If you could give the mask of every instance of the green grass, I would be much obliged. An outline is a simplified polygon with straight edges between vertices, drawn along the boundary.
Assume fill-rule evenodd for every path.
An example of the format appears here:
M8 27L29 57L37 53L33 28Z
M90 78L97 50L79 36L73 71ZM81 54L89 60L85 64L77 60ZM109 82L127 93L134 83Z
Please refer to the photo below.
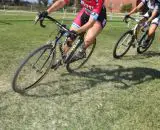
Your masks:
M32 21L26 21L27 19L34 19L33 16L8 16L0 17L0 30L0 110L0 129L5 130L47 130L99 130L160 130L160 71L159 67L160 61L159 32L158 30L153 46L144 55L137 55L135 49L131 49L125 57L120 60L113 59L112 54L113 48L117 40L124 31L128 29L124 23L118 22L109 22L101 34L98 36L96 49L88 63L82 68L78 74L69 74L62 66L57 72L51 71L41 83L37 87L30 90L24 95L20 95L14 92L11 87L11 81L14 73L19 63L27 53L43 44L49 39L48 35L52 32L56 33L56 26L49 23L45 30L38 25L34 26ZM65 21L69 25L72 21ZM17 20L25 20L25 21L19 21Z

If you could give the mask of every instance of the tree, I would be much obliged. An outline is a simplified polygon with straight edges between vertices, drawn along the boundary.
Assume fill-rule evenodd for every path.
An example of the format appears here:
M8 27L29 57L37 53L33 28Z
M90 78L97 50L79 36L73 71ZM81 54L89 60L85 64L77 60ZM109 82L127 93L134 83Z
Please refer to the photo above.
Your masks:
M125 4L121 6L121 10L119 11L123 12L127 12L131 11L132 7L132 3L128 3L130 4Z
M20 3L20 0L14 0L14 4L17 5L21 4Z

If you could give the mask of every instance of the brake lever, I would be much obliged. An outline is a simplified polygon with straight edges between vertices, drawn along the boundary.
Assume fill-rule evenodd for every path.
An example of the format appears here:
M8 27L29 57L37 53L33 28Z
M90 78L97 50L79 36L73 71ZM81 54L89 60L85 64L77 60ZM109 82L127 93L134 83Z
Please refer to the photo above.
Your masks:
M125 22L126 23L128 24L128 21L126 19Z
M38 20L40 22L40 26L44 28L47 27L43 24L43 20L39 18L38 14L35 18L35 23L33 24L37 24Z
M124 17L123 22L128 23L128 22Z
M43 29L44 28L46 27L47 26L43 24L43 20L40 20L40 25Z

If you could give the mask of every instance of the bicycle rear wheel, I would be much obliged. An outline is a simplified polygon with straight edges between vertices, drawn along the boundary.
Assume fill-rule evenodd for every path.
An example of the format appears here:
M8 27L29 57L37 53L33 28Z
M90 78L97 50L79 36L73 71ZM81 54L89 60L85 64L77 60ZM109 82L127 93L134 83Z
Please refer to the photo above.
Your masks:
M72 62L67 63L66 68L68 72L73 72L79 69L80 68L88 61L94 50L96 45L96 39L95 42L89 46L86 50L86 57L82 59ZM82 42L78 44L77 45L70 55L69 57L71 58L68 58L69 60L72 59L73 55L77 52L81 50L79 49L82 49L83 44L84 46L84 41L80 41Z
M129 50L131 46L134 41L133 35L133 31L132 30L128 30L130 31L125 32L120 38L116 44L113 51L113 57L118 59L119 58L123 57L128 51Z
M142 44L144 43L142 42L146 42L145 41L148 37L148 31L146 31L146 34L145 32L140 40L139 45L137 49L137 51L140 55L141 54L148 50L149 48L152 44L155 37L155 32L154 34L150 40L147 46L145 47L144 48Z
M27 56L25 60L23 61L15 73L13 79L12 83L12 87L15 92L22 93L26 91L28 89L32 87L42 80L44 77L49 71L51 67L52 63L54 59L55 53L53 48L52 45L45 45L35 50Z

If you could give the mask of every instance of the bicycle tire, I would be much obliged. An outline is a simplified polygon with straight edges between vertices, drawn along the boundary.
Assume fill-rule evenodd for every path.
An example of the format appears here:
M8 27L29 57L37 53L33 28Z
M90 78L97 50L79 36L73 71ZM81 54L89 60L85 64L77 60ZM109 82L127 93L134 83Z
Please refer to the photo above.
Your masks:
M134 41L133 34L133 30L128 30L130 31L125 32L119 39L115 45L113 51L113 57L117 59L121 58L122 57L127 53L131 46ZM123 39L124 38L129 35L130 35L131 35L131 39L132 40L128 41L129 42L125 45L122 46L126 46L126 47L121 54L118 54L118 47L121 46L121 42Z
M14 91L19 93L23 93L30 88L34 86L41 81L44 77L49 71L53 62L55 54L55 50L51 47L53 46L48 44L40 47L32 52L25 58L16 71L13 78L12 83L12 87ZM34 75L28 75L32 73L36 75L36 73L42 74L38 77L37 76L35 81L34 77L35 79ZM38 53L39 54L36 60L34 60L34 59ZM34 63L31 64L31 60L33 59ZM39 65L40 62L44 63L41 65ZM45 67L46 67L43 73L42 72L44 68ZM27 70L31 70L31 73L27 73L30 72ZM22 83L24 83L24 86L22 86ZM29 82L26 80L29 79ZM30 81L33 79L33 82ZM26 66L29 65L28 67ZM24 76L23 74L24 71ZM19 81L20 79L20 83ZM29 68L30 67L32 68Z
M73 62L69 62L66 64L66 68L68 72L72 73L78 70L79 69L88 61L92 54L95 48L96 44L96 40L95 39L94 43L89 46L86 50L86 58L81 59ZM78 44L77 45L70 55L68 56L71 58L67 58L70 60L73 56L76 51L78 51L79 47L80 48L84 43L85 42L83 41L80 42L84 42L79 44L81 44L81 46Z
M154 34L150 40L148 45L144 48L142 46L143 40L147 39L146 38L147 35L148 37L148 32L147 30L145 34L144 32L144 34L140 40L139 44L137 48L137 53L141 54L145 52L149 49L152 44L155 37L155 32Z

